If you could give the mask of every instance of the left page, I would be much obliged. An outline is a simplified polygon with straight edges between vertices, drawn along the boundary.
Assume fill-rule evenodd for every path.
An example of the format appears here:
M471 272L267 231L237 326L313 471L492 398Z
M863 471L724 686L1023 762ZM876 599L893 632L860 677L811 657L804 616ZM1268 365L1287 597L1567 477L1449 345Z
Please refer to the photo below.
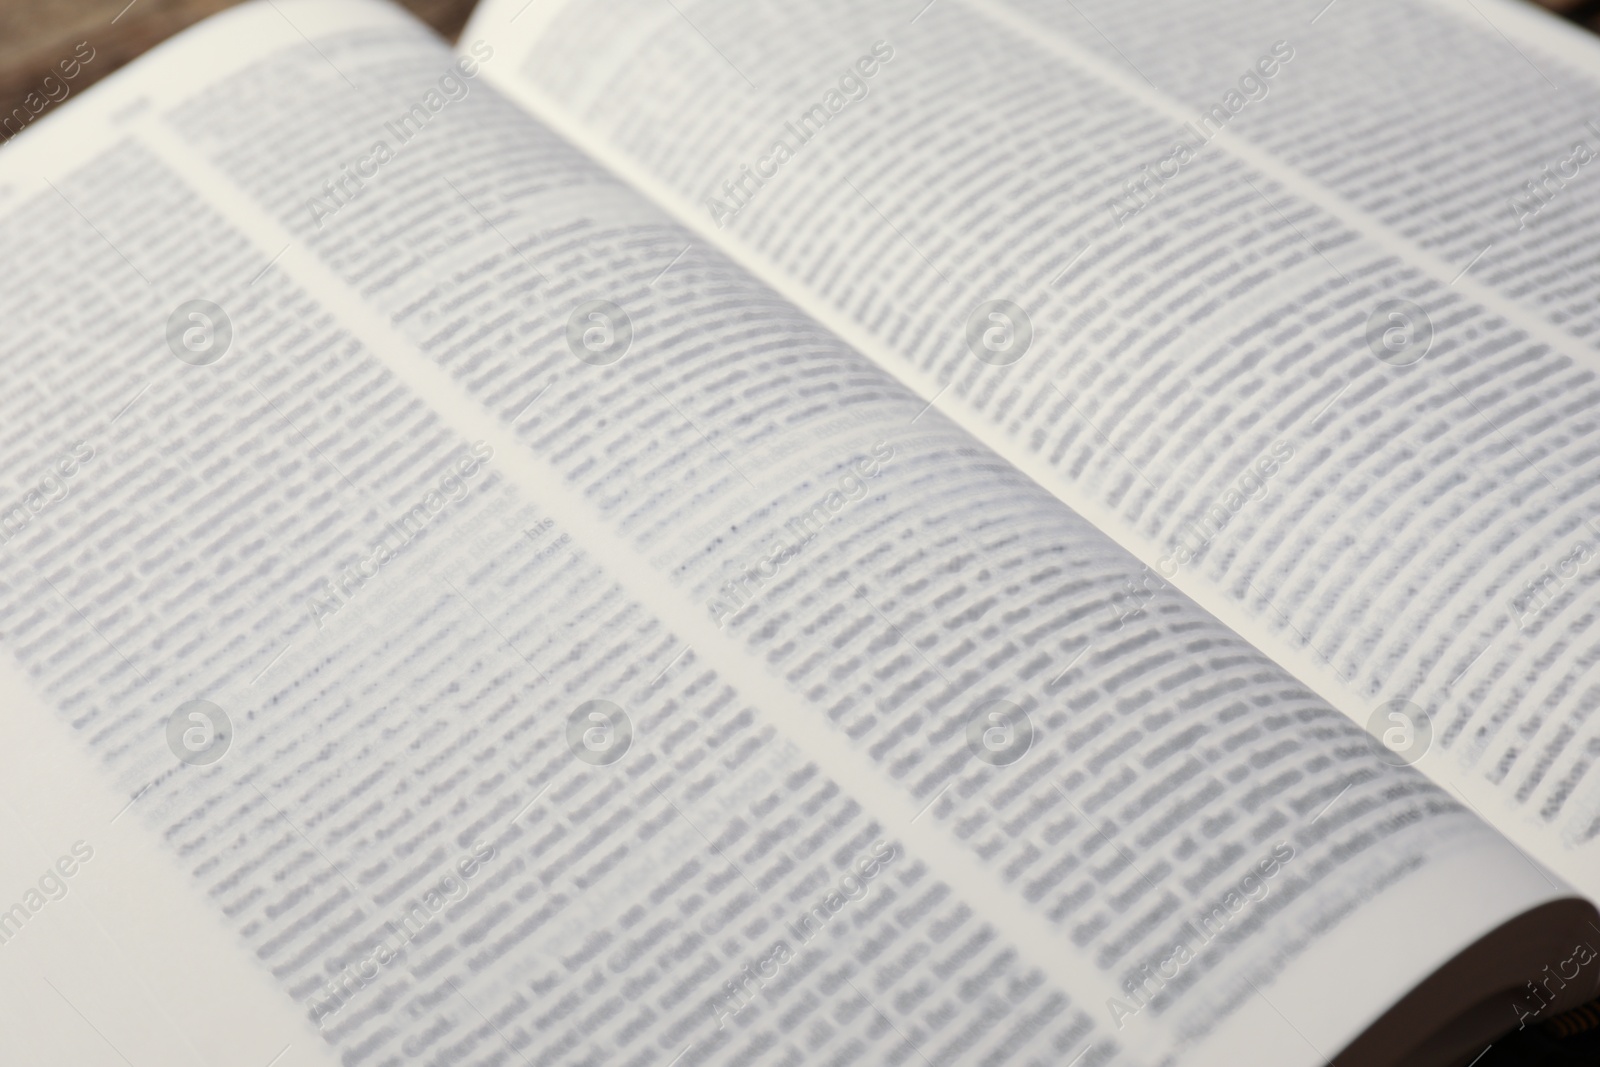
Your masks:
M486 86L496 49L469 37L458 57L393 8L278 2L242 7L175 42L24 133L0 155L5 394L0 400L13 502L0 511L0 635L18 671L102 764L136 820L343 1062L700 1064L878 1062L1108 1064L1321 1063L1483 937L1522 933L1456 1007L1497 997L1495 1031L1515 1022L1513 990L1584 937L1595 910L1412 768L1388 764L1363 733L1184 596L1143 580L1132 557L816 323ZM1588 975L1554 992L1550 1010L1593 994Z
M0 1063L79 1067L238 1064L272 1067L336 1067L339 1059L298 1006L251 956L238 950L230 923L166 851L155 828L131 814L130 797L114 789L101 763L8 655L0 665L0 1000L7 1006L0 1032Z

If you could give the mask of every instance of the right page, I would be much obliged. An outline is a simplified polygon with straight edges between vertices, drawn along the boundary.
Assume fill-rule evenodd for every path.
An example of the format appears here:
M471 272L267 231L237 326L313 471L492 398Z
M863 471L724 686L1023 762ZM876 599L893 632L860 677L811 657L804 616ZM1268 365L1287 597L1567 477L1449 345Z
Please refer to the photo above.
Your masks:
M1600 727L1588 720L1600 699L1595 575L1600 572L1596 346L1600 301L1594 242L1600 230L1600 48L1551 18L1505 3L1368 2L1082 3L976 0L776 5L639 0L506 0L483 5L470 32L515 53L492 77L894 373L1148 563L1147 584L1170 580L1590 894L1600 893Z

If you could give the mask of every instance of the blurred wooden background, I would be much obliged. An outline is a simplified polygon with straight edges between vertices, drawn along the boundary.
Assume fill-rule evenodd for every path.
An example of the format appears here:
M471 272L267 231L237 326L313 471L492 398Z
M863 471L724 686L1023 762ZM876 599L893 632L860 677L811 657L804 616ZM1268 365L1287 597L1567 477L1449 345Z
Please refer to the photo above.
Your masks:
M70 58L77 42L87 41L95 50L95 57L71 83L74 94L158 43L213 12L232 5L238 0L132 0L25 0L0 0L0 115L9 114L29 92L35 91L60 60ZM471 12L475 0L399 0L446 38L454 41ZM1600 0L1539 0L1544 5L1600 33Z

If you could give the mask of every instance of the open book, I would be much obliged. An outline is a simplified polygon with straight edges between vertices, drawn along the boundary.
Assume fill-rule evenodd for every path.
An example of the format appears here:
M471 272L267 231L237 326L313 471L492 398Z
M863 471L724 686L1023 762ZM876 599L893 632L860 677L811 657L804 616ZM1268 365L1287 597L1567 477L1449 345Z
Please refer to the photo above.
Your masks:
M98 85L0 149L3 363L0 606L7 742L0 782L2 1060L7 1063L1160 1065L1467 1064L1501 1032L1542 1023L1600 992L1600 595L1600 267L1600 51L1574 30L1498 0L1065 4L1023 1L488 0L452 52L406 15L375 0L266 0L217 16Z

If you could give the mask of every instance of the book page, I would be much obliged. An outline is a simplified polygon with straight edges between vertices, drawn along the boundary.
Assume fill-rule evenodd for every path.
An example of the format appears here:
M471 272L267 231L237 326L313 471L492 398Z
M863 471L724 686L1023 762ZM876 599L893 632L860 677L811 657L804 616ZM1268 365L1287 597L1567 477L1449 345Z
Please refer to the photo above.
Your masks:
M1508 995L1570 954L1595 912L1475 816L914 393L491 89L486 75L508 57L470 34L459 57L388 6L278 2L214 19L25 132L0 157L8 391L0 418L16 492L0 560L0 626L8 655L88 749L182 872L343 1062L692 1064L815 1061L1130 1064L1234 1062L1243 1048L1286 1064L1322 1062L1465 946L1522 916L1553 914L1463 997L1496 1001L1503 1026L1591 995L1588 970L1534 1001ZM1493 871L1493 893L1451 894Z
M1600 734L1594 724L1600 483L1595 474L1595 233L1600 224L1600 103L1595 44L1513 4L1399 3L1056 4L983 0L806 6L499 0L480 9L473 30L518 57L491 76L863 351L1102 529L1377 736L1398 729L1416 763L1537 856L1592 894L1600 893Z
M0 661L0 760L0 994L8 1010L0 1035L0 1063L97 1067L155 1064L332 1067L339 1062L301 1010L239 946L226 920L168 855L146 825L131 816L130 798L113 791L99 759L71 731L9 655Z

